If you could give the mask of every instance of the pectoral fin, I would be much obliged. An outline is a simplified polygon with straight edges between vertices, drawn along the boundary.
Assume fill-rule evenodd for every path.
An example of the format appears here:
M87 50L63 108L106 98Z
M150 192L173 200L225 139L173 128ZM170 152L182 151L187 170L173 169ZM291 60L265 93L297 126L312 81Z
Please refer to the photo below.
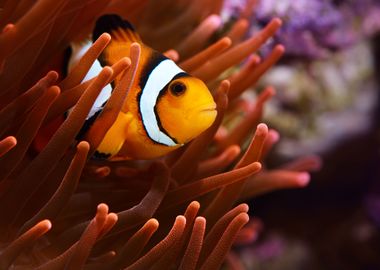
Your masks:
M102 155L99 157L108 158L114 156L117 154L123 145L126 139L126 131L133 118L132 114L120 112L115 122L107 132L102 141L99 145L97 149L97 155Z

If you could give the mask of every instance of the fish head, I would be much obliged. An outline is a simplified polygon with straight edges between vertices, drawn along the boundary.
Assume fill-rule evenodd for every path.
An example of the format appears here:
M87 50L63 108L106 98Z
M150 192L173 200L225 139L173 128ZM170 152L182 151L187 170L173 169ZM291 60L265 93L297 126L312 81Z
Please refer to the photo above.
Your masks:
M166 89L156 104L156 108L160 121L161 126L169 133L172 138L175 138L178 143L183 144L195 138L212 125L217 115L216 104L207 86L200 79L187 75L172 80L168 85Z

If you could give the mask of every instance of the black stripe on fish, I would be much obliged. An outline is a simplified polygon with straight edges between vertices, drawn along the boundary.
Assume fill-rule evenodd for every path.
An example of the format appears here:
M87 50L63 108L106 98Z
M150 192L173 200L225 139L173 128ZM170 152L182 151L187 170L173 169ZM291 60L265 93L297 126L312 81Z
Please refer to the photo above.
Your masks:
M62 77L65 78L66 78L69 72L68 69L69 69L69 65L70 59L72 55L73 51L71 47L71 45L64 50L64 56L62 66Z
M102 153L96 150L93 155L92 157L97 160L106 160L113 155L110 154L108 153Z
M160 131L166 135L171 139L177 144L178 144L178 141L168 133L162 125L157 109L157 105L159 101L159 99L167 93L170 82L161 90L160 91L159 95L157 98L156 103L154 107L154 112L157 123ZM150 140L154 141L153 139ZM160 144L162 144L161 142ZM144 126L145 128L145 125Z
M99 110L94 114L94 115L87 119L85 121L81 128L76 137L76 140L80 140L83 139L88 130L90 129L93 124L94 123L101 112L103 108Z
M153 51L149 58L148 60L147 58L146 64L142 69L140 75L139 82L139 86L142 91L144 89L150 75L153 70L163 61L168 59L168 58L156 51ZM142 94L140 93L139 93L140 95Z

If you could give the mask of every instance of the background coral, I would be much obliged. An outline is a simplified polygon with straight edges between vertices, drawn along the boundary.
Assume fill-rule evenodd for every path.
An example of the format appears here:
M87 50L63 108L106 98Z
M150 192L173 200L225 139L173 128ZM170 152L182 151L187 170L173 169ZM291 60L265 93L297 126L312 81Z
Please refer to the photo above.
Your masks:
M278 182L288 171L278 173L278 178L266 179L267 172L260 173L262 181L250 177L260 172L262 148L269 149L274 142L265 124L259 124L264 102L274 93L271 87L264 91L246 120L240 122L237 128L219 138L217 144L213 141L227 108L227 101L232 101L257 80L283 53L283 46L275 47L271 55L262 63L257 59L245 69L232 76L229 81L215 82L221 73L256 51L281 26L281 21L275 18L260 33L245 41L240 41L245 31L231 32L231 38L226 37L207 47L208 38L216 29L218 18L211 13L220 12L222 1L213 1L200 15L197 11L202 6L197 2L174 4L167 1L160 4L179 10L185 5L189 7L187 16L166 20L155 8L155 2L133 1L125 2L84 1L46 1L36 3L7 1L2 3L1 23L4 28L0 38L2 68L1 73L2 101L5 106L1 112L2 135L1 180L1 214L2 250L0 259L2 267L51 269L112 268L145 269L149 267L161 269L169 264L186 269L218 269L240 229L248 222L247 205L232 207L239 199L245 182L252 182L257 188L243 192L252 195L283 187L304 186L308 181L307 174L294 172L288 181ZM96 148L108 127L93 126L91 132L98 134L93 141L79 143L75 152L72 146L75 138L93 102L103 87L119 74L123 74L121 86L115 89L100 117L106 117L112 123L121 106L139 61L140 46L131 47L131 56L121 60L112 67L105 67L98 76L89 82L80 82L93 62L110 40L107 34L101 36L65 78L52 71L36 82L45 71L55 67L61 73L63 51L70 41L85 37L98 15L123 9L122 15L134 21L146 39L168 41L165 49L178 48L179 55L175 50L166 51L167 55L175 59L181 56L183 68L208 82L211 87L220 86L214 92L218 107L218 119L211 128L186 147L159 161L145 162L98 163L88 159ZM53 135L44 149L33 157L28 150L39 129L61 115L73 105L73 111ZM244 154L240 154L239 144L251 135L251 129L257 125L257 130ZM149 23L158 17L162 17L162 30L150 31ZM135 15L144 7L149 20L140 19ZM181 29L182 24L189 25L189 29L182 29L175 39L171 28ZM153 47L164 48L164 44L152 43ZM118 214L108 213L108 206ZM183 37L187 41L175 46ZM93 210L97 207L97 213L92 220ZM302 171L314 166L301 166ZM211 143L214 149L204 150ZM190 42L194 38L199 44Z
M321 172L313 175L314 181L303 191L282 191L255 199L255 213L265 220L265 230L255 248L243 250L245 266L274 269L375 269L379 268L379 261L376 255L379 251L379 231L375 216L379 215L374 198L378 197L378 167L379 158L378 149L379 89L378 82L379 28L377 16L379 1L259 1L256 19L252 21L255 28L255 20L259 24L270 18L270 14L280 16L283 20L282 30L277 33L276 40L289 40L293 45L286 52L286 56L259 81L265 84L269 82L276 87L278 95L267 104L265 121L280 131L282 139L275 149L277 154L270 157L269 166L311 150L321 154L324 160L324 166ZM306 55L310 48L323 54ZM324 42L327 36L334 44ZM311 6L319 7L315 9L307 8ZM328 22L328 29L323 25ZM282 211L277 211L280 204ZM317 33L323 31L323 36Z
M281 19L275 18L262 22L263 28L247 35L255 1L247 1L236 9L233 20L226 19L222 13L223 1L168 1L106 1L42 0L36 1L0 1L0 26L3 30L0 35L1 91L0 131L2 138L0 145L0 229L1 243L0 264L2 268L29 269L81 269L161 269L169 267L184 269L219 269L223 262L231 267L240 267L237 253L229 252L232 245L247 244L255 240L262 224L256 218L249 221L248 206L239 202L277 189L303 187L310 183L309 171L320 168L320 159L315 156L303 157L274 169L268 169L264 161L273 146L279 140L279 134L260 122L265 104L275 93L274 87L259 87L255 98L242 98L242 94L257 83L261 76L277 62L284 53L284 47L276 42L259 55L258 50L275 35L282 23ZM212 90L217 103L218 117L213 126L185 147L161 159L152 161L98 162L90 158L107 130L107 126L93 126L91 132L97 135L93 141L77 143L75 138L92 104L103 87L119 75L123 77L120 87L116 88L101 115L111 124L121 107L139 62L140 47L132 45L130 58L124 58L111 67L105 67L97 77L85 83L81 82L92 63L110 41L110 36L105 34L100 37L67 76L63 76L64 51L72 41L77 41L88 36L97 17L110 12L116 12L133 22L147 44L163 52L178 63L185 70L204 80ZM32 146L40 129L52 125L52 121L74 106L73 111L60 127L48 139L48 144L39 152Z

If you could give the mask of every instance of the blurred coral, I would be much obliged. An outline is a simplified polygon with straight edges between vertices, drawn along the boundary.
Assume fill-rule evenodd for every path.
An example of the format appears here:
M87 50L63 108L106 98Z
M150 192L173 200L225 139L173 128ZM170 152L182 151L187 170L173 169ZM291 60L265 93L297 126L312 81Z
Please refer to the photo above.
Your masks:
M370 39L380 30L378 20L379 2L374 0L358 1L342 1L324 0L318 1L297 0L293 1L257 1L254 11L254 16L251 16L247 27L249 33L254 33L261 27L269 22L273 16L279 17L284 23L268 43L260 49L259 56L268 55L279 42L287 48L281 61L267 72L259 82L258 87L263 88L269 84L278 89L278 95L269 101L263 120L281 133L283 139L277 148L278 153L287 158L312 153L323 154L346 138L366 133L372 128L373 121L371 116L376 108L378 96L373 68L374 66ZM246 0L230 0L224 12L226 21L231 22L238 21L237 14L244 11ZM255 98L251 91L245 98Z
M162 269L170 267L184 269L219 269L233 243L256 233L258 228L249 223L247 204L236 205L239 201L277 189L303 187L309 183L309 171L320 167L319 157L302 158L277 170L261 170L264 157L278 139L278 133L260 122L265 102L276 93L272 87L265 88L253 103L240 99L240 95L257 81L284 53L283 45L276 45L264 60L254 54L281 26L281 20L275 17L261 30L245 40L247 26L244 20L255 1L249 1L245 10L224 37L213 43L210 41L222 23L219 15L223 4L221 0L197 1L118 1L85 1L63 0L17 1L0 1L0 28L1 97L0 126L1 137L0 146L0 232L1 242L0 265L2 269L82 269ZM130 58L124 58L111 67L105 67L96 78L86 82L81 82L92 63L110 41L109 34L103 34L65 78L61 77L65 51L71 41L80 39L88 35L96 18L108 12L116 12L134 22L149 45L163 51L187 71L204 80L213 91L217 104L218 116L213 126L185 147L159 160L149 161L99 162L90 158L109 127L93 125L91 132L97 133L93 141L76 142L75 138L99 92L120 73L123 77L121 86L114 90L111 98L99 117L105 117L112 123L120 109L139 63L140 46L132 45ZM31 146L40 128L45 126L74 106L73 110L39 153L33 153ZM242 69L230 69L244 61Z

